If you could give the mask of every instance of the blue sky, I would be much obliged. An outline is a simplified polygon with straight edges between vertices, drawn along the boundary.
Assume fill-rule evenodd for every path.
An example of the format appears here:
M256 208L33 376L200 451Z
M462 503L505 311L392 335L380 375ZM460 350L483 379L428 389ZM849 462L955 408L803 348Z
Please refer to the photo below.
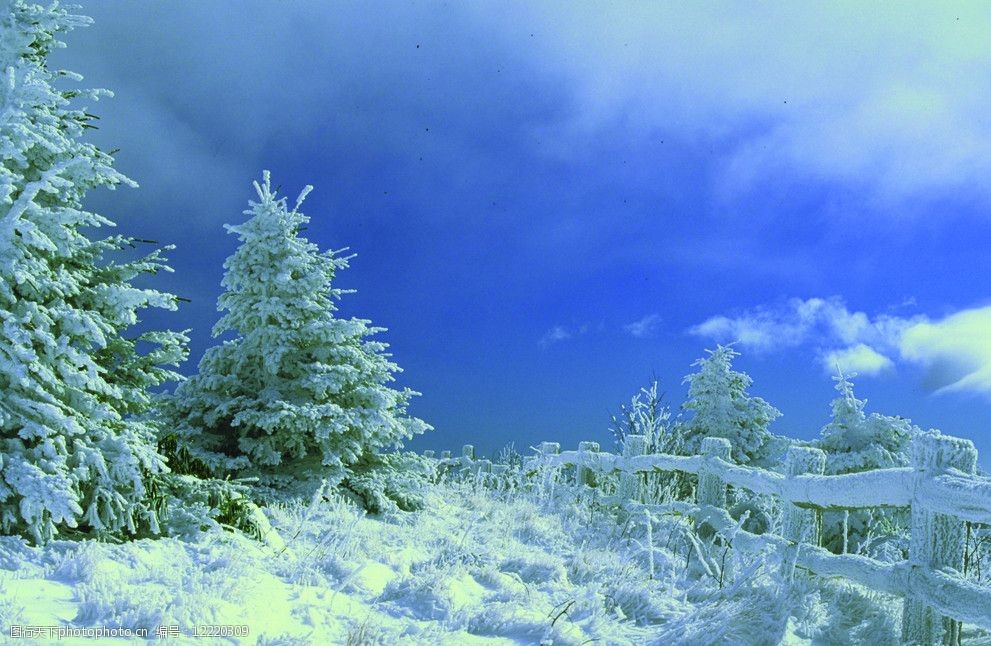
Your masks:
M828 420L833 364L858 373L856 389L871 411L904 415L917 424L972 439L991 466L991 128L985 103L991 89L991 9L974 4L858 9L852 4L807 5L508 3L237 3L83 3L95 26L72 33L54 63L85 75L85 84L112 89L117 96L90 108L102 117L94 141L119 150L118 167L142 187L93 195L91 205L130 233L178 246L170 256L176 272L155 282L193 300L176 315L154 315L152 323L193 329L191 371L209 343L224 260L236 245L221 225L239 221L263 168L288 196L315 184L304 210L313 219L307 234L324 248L349 247L358 254L338 285L359 290L342 301L342 311L384 325L405 384L423 392L413 411L437 429L411 446L442 449L473 441L486 454L513 440L520 449L544 440L608 440L608 417L655 373L675 408L683 401L690 364L718 342L738 341L738 366L755 379L752 391L783 411L773 431L811 439Z

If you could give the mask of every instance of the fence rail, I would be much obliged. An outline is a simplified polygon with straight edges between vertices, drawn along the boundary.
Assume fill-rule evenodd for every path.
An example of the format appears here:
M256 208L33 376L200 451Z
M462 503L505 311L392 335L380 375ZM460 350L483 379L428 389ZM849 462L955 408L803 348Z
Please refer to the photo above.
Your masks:
M618 471L632 473L675 471L697 474L704 468L718 474L726 484L745 488L759 494L774 495L794 504L826 510L920 505L938 513L955 516L968 521L991 524L991 479L964 474L958 470L924 480L920 491L914 489L916 469L912 467L881 469L841 475L800 475L792 477L758 468L732 464L720 458L706 460L705 456L641 455L629 458L605 452L585 453L578 451L566 451L541 457L541 463L551 466L579 465L600 472Z
M991 478L976 475L977 452L970 441L931 432L916 434L911 443L911 466L840 475L823 475L826 454L816 448L790 447L784 473L731 463L729 442L721 438L705 438L700 456L645 455L646 441L642 436L627 436L623 456L601 451L595 442L581 442L577 451L560 451L559 443L543 442L537 455L526 463L530 468L575 466L577 483L592 484L591 473L620 473L619 494L611 500L627 507L687 515L731 541L735 549L754 552L770 547L790 557L783 560L822 576L839 576L904 599L902 634L904 642L923 645L960 643L960 621L991 630L991 588L966 580L962 574L965 546L965 521L991 525ZM818 515L823 511L878 507L909 507L911 511L909 559L896 563L885 563L859 555L834 554L820 547ZM762 495L775 495L785 502L782 536L745 532L725 509L727 486L740 487ZM698 474L697 503L673 502L666 505L639 504L639 474L670 471ZM441 455L441 464L458 465L478 473L503 473L507 467L474 458L474 447L466 444L460 457L452 458L448 451Z

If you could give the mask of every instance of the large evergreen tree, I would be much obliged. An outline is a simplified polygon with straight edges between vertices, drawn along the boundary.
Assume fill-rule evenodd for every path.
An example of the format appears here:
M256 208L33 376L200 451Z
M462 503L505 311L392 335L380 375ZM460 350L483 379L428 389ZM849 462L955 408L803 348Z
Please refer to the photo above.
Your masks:
M337 271L348 266L347 259L332 251L322 252L299 234L302 226L310 220L298 210L310 186L301 194L292 210L273 192L267 171L262 184L254 183L260 201L251 203L246 223L226 227L242 244L225 263L224 291L217 305L224 314L213 330L215 336L233 332L235 337L209 349L200 361L198 374L180 385L166 407L174 433L177 459L215 476L257 476L264 484L280 487L317 478L347 477L348 469L383 448L399 446L402 441L429 428L423 421L406 415L407 403L416 392L389 387L399 367L388 359L387 344L367 338L383 330L362 319L335 317L336 301L345 291L332 286Z
M747 392L753 381L747 374L732 370L732 360L740 355L730 347L718 345L715 351L706 350L709 356L696 361L693 365L698 367L698 372L684 377L689 386L689 397L682 407L695 413L688 427L684 444L687 453L699 453L702 438L709 436L726 438L731 441L733 458L737 463L769 466L774 459L775 437L768 430L769 424L782 414L762 398L749 396Z
M149 408L149 388L177 376L167 368L185 359L185 336L170 332L127 333L143 307L177 308L174 295L133 286L136 276L168 269L158 251L133 262L111 262L106 255L135 245L124 236L92 237L95 230L113 223L82 208L84 197L91 188L134 184L112 168L112 157L82 139L91 116L76 104L79 98L96 99L101 92L55 89L59 79L79 80L79 76L47 68L47 58L60 33L90 23L87 18L71 15L54 3L45 8L18 0L0 0L0 150L0 322L3 332L0 341L0 531L23 534L43 543L62 529L79 527L102 532L136 532L142 524L157 532L157 517L146 502L148 478L164 468L155 446L155 430L143 415ZM136 349L141 342L153 349L143 354Z

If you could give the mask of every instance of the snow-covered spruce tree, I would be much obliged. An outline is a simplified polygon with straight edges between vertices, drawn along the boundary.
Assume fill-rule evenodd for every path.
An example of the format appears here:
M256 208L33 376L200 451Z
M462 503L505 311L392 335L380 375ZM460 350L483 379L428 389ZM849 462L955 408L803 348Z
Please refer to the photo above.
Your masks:
M909 462L909 443L914 432L919 431L907 419L871 413L868 417L864 411L866 400L856 399L850 378L857 375L845 376L841 373L834 378L837 382L835 388L841 395L832 401L832 420L822 430L818 446L827 453L826 474L842 474L873 469L906 466Z
M135 245L123 235L92 240L93 230L113 223L82 208L83 198L91 188L134 183L113 169L111 157L82 139L91 116L74 104L80 96L95 100L102 92L55 89L59 79L80 80L77 75L48 69L46 60L60 33L89 24L88 18L71 15L54 3L44 8L17 0L0 0L0 150L0 320L3 332L0 342L0 530L43 542L70 528L107 534L158 531L158 519L148 499L149 480L164 468L152 425L143 415L149 408L149 388L179 376L168 369L185 359L185 336L171 331L126 335L143 307L176 308L176 296L135 286L130 282L139 275L168 269L158 251L133 262L111 262L106 255ZM150 344L152 350L139 354L137 344Z
M689 386L689 397L682 407L695 413L685 428L684 448L686 454L699 454L704 437L720 437L728 439L731 445L731 459L737 463L766 468L775 468L788 443L786 439L772 434L768 430L769 424L782 414L762 398L750 396L747 391L753 381L747 374L732 370L732 360L740 355L730 347L718 345L715 351L706 350L708 357L697 360L693 365L699 368L698 372L684 377ZM758 495L742 488L730 488L728 496L729 512L736 520L747 516L743 526L747 531L760 534L768 530L775 515L776 500L772 497Z
M832 419L822 430L817 446L826 452L826 474L843 474L876 469L904 466L909 465L909 446L912 435L920 430L904 418L865 413L866 401L855 397L850 379L855 376L839 374L834 378L839 396L831 402ZM905 514L889 510L856 510L848 513L825 512L823 516L823 540L826 547L837 552L877 551L879 546L891 544L891 539L907 521Z
M377 456L377 450L401 446L402 441L431 428L421 420L407 415L406 408L415 391L389 387L399 367L388 358L387 344L367 338L384 328L371 327L368 320L336 317L336 301L346 292L333 286L337 271L348 266L348 259L332 251L322 252L299 234L302 226L310 220L298 208L311 187L306 187L291 211L272 189L267 171L262 184L254 183L260 201L251 203L246 223L225 227L241 241L240 247L225 263L224 291L217 304L224 314L213 329L214 336L232 332L237 336L209 349L200 361L198 374L183 382L165 403L177 467L217 477L256 477L264 487L286 490L328 479L352 485L370 507L376 507L363 488L395 486L395 474L375 470L400 458Z
M769 467L774 459L777 446L776 437L768 431L768 425L782 414L762 398L748 396L747 391L753 380L746 374L732 370L732 360L740 354L730 347L719 345L715 351L706 350L708 357L697 360L693 365L699 368L698 372L685 377L684 382L689 384L689 398L683 405L684 409L694 411L694 416L688 426L684 443L686 453L696 454L700 451L702 438L709 436L727 438L732 444L732 459L741 464Z

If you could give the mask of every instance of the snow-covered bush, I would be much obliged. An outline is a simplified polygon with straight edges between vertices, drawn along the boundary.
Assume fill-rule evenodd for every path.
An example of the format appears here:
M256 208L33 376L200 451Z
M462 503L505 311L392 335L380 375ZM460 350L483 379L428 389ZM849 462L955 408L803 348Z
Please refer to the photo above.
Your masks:
M622 454L627 436L636 435L646 437L646 454L684 454L686 426L679 420L672 419L670 408L663 403L663 394L658 391L658 380L652 379L650 385L642 388L632 398L629 404L621 405L619 413L612 417L610 429ZM693 477L677 472L643 474L643 500L650 502L661 502L690 495Z
M514 442L509 442L500 449L495 460L495 464L505 465L511 469L519 469L523 466L524 460L523 456L516 448Z
M322 252L299 234L309 219L298 210L310 187L303 191L292 210L272 189L267 171L261 184L254 184L260 201L251 203L246 223L227 227L242 243L225 264L224 291L217 304L224 314L214 328L214 336L233 332L235 337L209 349L200 361L198 374L181 384L162 407L170 425L176 463L217 476L258 477L262 485L285 489L327 478L337 482L367 467L387 466L388 461L373 457L377 450L400 446L402 441L431 427L406 413L408 402L417 392L389 387L400 367L388 359L387 344L367 338L383 330L362 319L336 317L336 301L345 291L332 286L338 270L348 267L348 259L332 251Z
M832 644L853 646L863 644L894 646L901 643L898 618L901 601L891 596L872 592L857 585L839 581L821 581L819 595L823 609L822 616L823 621L811 631L812 643Z
M131 282L140 275L169 270L159 250L135 261L114 261L106 258L137 243L126 236L89 237L113 222L82 208L84 197L91 188L135 184L114 169L112 157L82 139L93 118L77 100L95 100L108 92L55 89L54 84L63 79L80 80L78 74L50 69L45 62L61 33L89 24L89 18L72 15L55 3L43 7L18 0L0 1L0 62L4 79L0 89L0 304L0 532L24 534L41 543L70 528L101 533L131 533L157 529L157 520L146 500L146 481L165 467L155 445L155 426L144 417L150 407L149 388L179 376L169 369L185 360L185 335L158 331L127 335L142 309L152 307L175 310L178 299L169 293L135 287ZM140 354L138 344L153 348Z
M967 523L964 564L964 574L981 585L991 585L991 525L976 523Z
M658 381L654 378L648 387L643 387L632 398L629 404L620 405L620 412L611 418L610 429L618 445L622 447L627 435L643 435L646 439L646 453L678 453L683 440L672 432L673 423L670 408L663 403L663 394L658 391Z
M758 535L770 532L774 523L774 519L778 517L781 505L780 500L773 496L763 496L741 488L732 488L730 492L730 498L727 511L733 519L738 521L743 519L742 528L746 531Z
M912 436L920 430L906 419L872 413L868 416L865 412L866 401L855 397L850 377L840 373L835 379L835 388L840 395L831 402L832 419L822 430L817 444L826 454L826 474L843 474L869 470L905 466L909 464L909 447ZM864 509L847 512L826 512L823 516L823 541L825 546L836 552L850 551L872 554L890 550L892 543L905 528L908 520L906 511Z
M202 532L224 527L234 528L255 539L264 542L278 541L263 513L250 499L251 490L247 484L215 479L203 479L189 475L169 473L157 477L150 488L152 501L162 501L157 510L163 533L172 536L191 538Z
M396 510L411 511L423 508L424 491L436 478L436 466L433 461L411 452L397 452L386 454L367 455L351 467L349 474L340 485L346 490L355 495L364 508L373 513L379 513Z
M749 396L747 390L753 382L747 374L732 370L732 360L740 354L729 347L720 345L713 351L707 350L708 357L697 360L693 365L699 368L698 372L686 376L684 381L689 384L689 397L682 408L695 412L685 436L685 450L691 454L698 454L704 437L720 437L728 439L732 446L732 459L738 463L759 466L770 466L775 461L776 438L768 430L768 425L782 414L762 398Z

